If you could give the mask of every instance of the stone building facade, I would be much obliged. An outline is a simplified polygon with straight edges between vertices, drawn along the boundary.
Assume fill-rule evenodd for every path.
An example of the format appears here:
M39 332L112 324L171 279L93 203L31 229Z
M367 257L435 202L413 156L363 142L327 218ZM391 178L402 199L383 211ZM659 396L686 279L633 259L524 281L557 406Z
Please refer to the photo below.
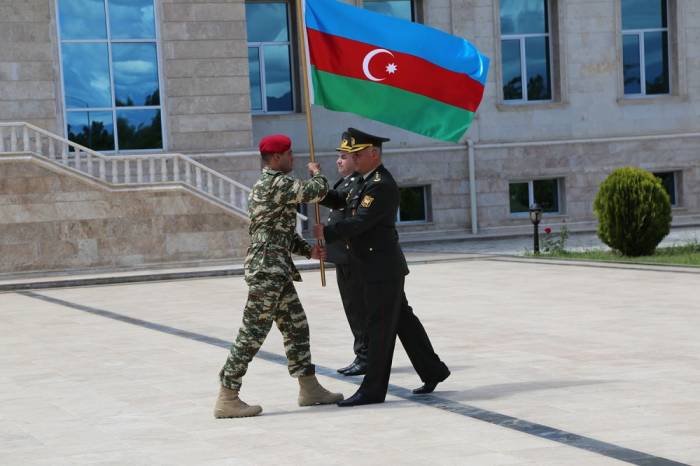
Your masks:
M354 116L313 107L312 114L316 152L327 173L334 174L334 149L344 128L351 126L392 138L385 148L385 162L402 187L400 232L449 231L472 233L524 231L528 227L527 206L535 201L545 206L545 223L555 224L565 221L574 228L591 228L595 223L591 205L600 182L616 167L631 165L646 168L662 177L673 198L675 223L698 223L700 213L700 1L681 0L347 0L357 6L413 20L468 39L492 60L484 99L464 144L447 144ZM245 185L252 185L260 167L255 142L266 133L287 133L294 138L300 173L308 148L302 100L294 0L137 0L25 0L0 3L0 122L25 121L110 154L183 153Z

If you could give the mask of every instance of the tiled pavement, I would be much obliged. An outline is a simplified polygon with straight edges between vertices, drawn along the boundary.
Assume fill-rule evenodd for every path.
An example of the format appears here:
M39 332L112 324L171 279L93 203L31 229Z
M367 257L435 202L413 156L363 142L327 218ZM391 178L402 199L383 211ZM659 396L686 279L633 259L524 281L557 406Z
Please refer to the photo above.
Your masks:
M700 306L697 293L700 269L582 266L476 254L447 248L408 255L414 263L407 281L407 297L427 328L435 347L454 373L432 396L414 397L407 390L420 384L399 344L395 357L391 391L386 404L354 408L296 406L297 386L282 363L283 349L279 332L274 328L245 379L242 394L246 401L264 405L261 417L235 420L214 420L212 409L217 390L217 374L240 320L247 289L240 276L0 293L0 465L158 465L529 465L700 464ZM333 270L328 270L328 288L319 287L318 271L307 271L298 289L311 324L313 356L324 384L349 396L360 379L335 376L333 370L350 360L350 334L338 298Z

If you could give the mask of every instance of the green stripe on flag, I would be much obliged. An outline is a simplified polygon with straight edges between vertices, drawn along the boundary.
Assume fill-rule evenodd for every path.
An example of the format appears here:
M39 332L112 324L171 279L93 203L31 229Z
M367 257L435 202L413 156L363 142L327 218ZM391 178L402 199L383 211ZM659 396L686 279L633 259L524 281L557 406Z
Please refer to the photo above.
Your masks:
M312 73L315 103L331 110L349 112L405 129L420 134L445 141L458 142L473 121L474 113L424 96L386 85L324 72L312 67Z

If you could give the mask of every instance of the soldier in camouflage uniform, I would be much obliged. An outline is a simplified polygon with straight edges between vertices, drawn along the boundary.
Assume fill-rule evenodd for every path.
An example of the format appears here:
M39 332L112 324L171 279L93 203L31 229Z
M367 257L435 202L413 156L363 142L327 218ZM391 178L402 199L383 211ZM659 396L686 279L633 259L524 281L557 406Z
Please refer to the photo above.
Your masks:
M293 162L290 139L282 134L262 138L259 147L265 164L260 178L255 184L249 197L250 235L251 242L245 261L245 279L249 287L248 298L244 311L242 325L225 364L220 373L221 387L214 414L218 418L257 416L263 409L259 406L249 406L237 396L248 365L263 343L274 321L282 334L290 375L299 379L300 387L298 402L300 406L334 403L343 399L342 394L328 392L317 381L309 347L309 329L305 313L292 282L302 279L291 258L292 253L318 259L325 259L325 250L318 246L312 247L295 232L297 208L298 203L318 202L328 191L328 181L320 172L320 166L314 162L308 164L312 177L305 182L286 175L292 170Z

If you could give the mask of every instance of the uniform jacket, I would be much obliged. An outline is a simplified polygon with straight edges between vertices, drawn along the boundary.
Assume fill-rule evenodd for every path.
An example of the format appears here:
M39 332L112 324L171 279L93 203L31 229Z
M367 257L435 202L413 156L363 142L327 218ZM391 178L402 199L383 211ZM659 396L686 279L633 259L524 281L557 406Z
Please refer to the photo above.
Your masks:
M351 256L360 265L364 278L368 281L380 281L408 274L405 258L399 244L395 225L399 202L399 192L398 187L391 174L384 166L380 166L373 170L353 193L348 203L349 216L325 227L324 234L327 243L343 240L347 242Z
M346 177L340 178L327 193L325 198L319 203L331 209L328 218L328 224L332 225L351 214L350 210L347 206L347 202L352 196L353 191L359 187L359 174L354 173ZM348 246L344 240L326 242L327 256L327 261L337 264L349 264L349 253Z
M291 258L292 253L310 257L311 246L295 232L297 208L298 203L317 202L325 196L328 190L328 181L322 174L318 173L308 180L303 181L265 167L260 178L253 187L249 197L249 208L250 224L249 231L251 243L245 261L245 278L248 283L259 274L282 275L296 281L301 281L301 277Z

